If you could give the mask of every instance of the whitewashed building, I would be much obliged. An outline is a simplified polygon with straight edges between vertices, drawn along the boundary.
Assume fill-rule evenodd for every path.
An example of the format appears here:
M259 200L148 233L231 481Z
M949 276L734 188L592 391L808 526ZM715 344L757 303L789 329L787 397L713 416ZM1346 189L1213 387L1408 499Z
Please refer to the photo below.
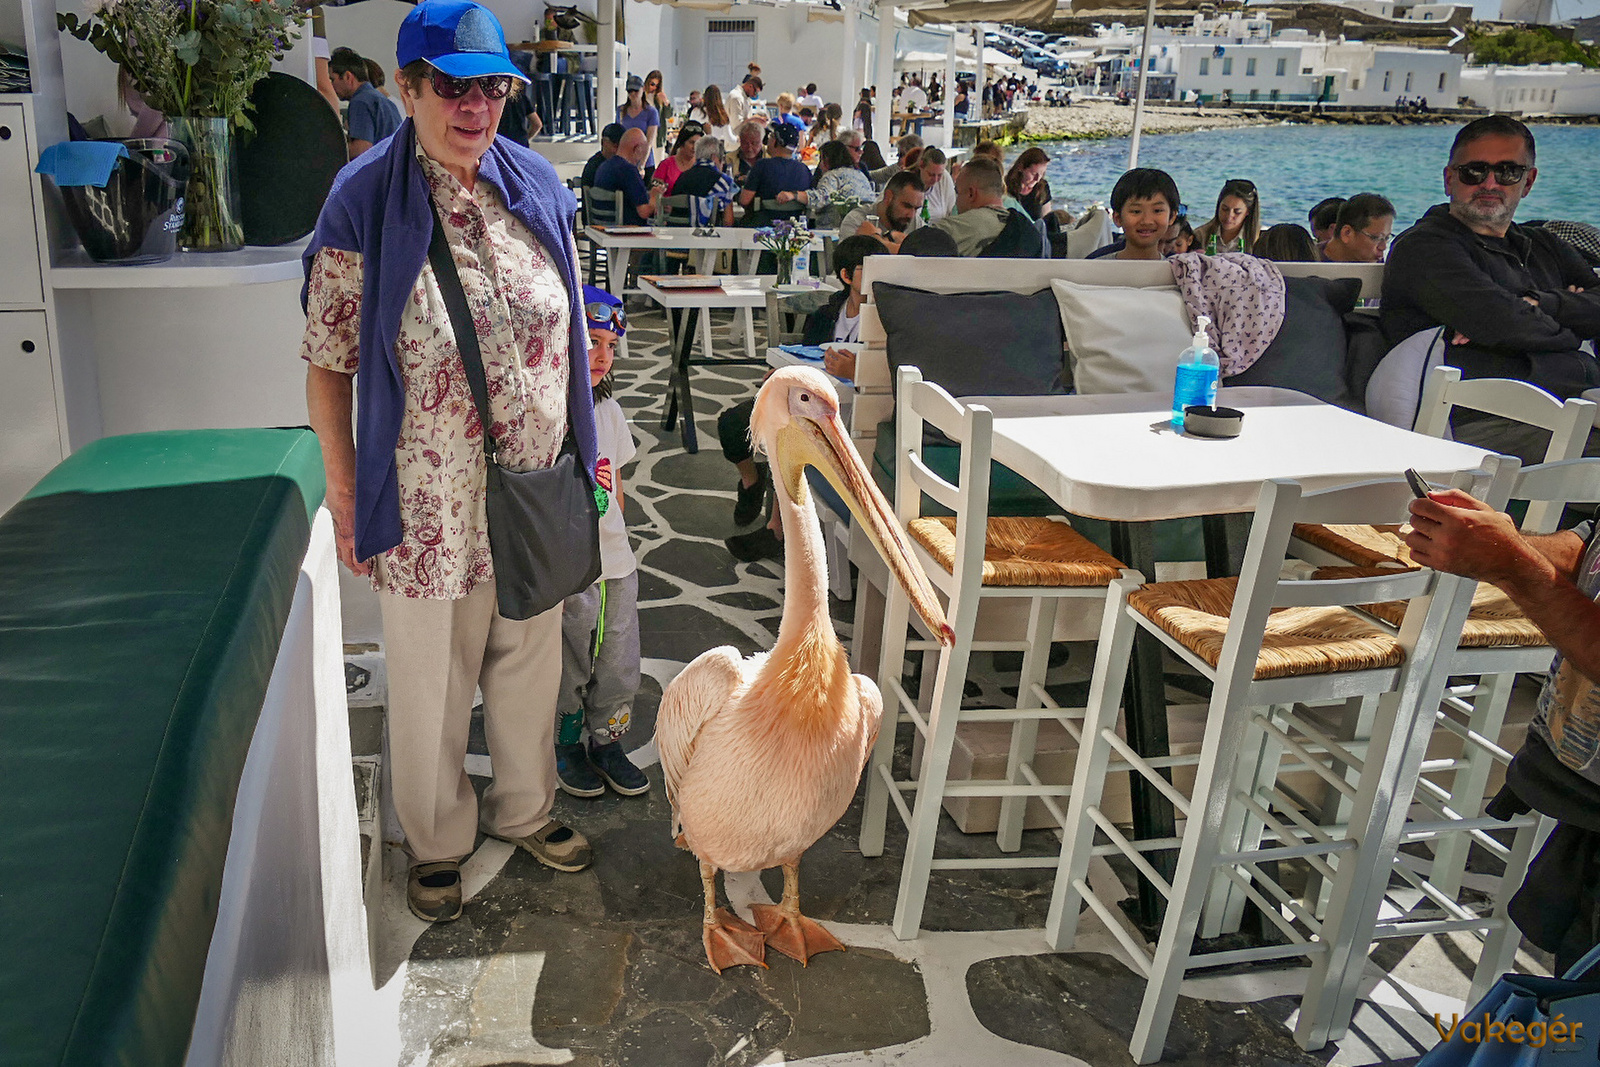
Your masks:
M1287 33L1264 43L1225 44L1183 43L1176 45L1171 60L1177 98L1186 99L1191 92L1208 102L1218 100L1227 92L1235 103L1316 100L1348 106L1383 106L1393 104L1397 98L1425 98L1434 106L1454 106L1461 93L1462 57L1445 51L1397 47L1368 43L1296 39Z
M1600 115L1600 70L1587 69L1575 64L1545 64L1530 66L1502 66L1466 67L1461 74L1462 94L1479 106L1503 112L1519 112L1531 115Z

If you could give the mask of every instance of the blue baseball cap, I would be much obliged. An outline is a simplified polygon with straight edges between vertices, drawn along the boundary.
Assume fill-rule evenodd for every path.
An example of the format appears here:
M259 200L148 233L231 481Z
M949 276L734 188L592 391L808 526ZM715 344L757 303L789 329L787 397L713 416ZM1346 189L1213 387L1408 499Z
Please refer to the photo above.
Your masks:
M470 0L426 0L415 6L402 22L397 39L397 59L401 68L421 58L446 75L459 78L469 78L493 75L509 75L526 83L530 80L511 60L501 25L492 11Z
M626 317L621 300L606 291L590 285L583 285L583 292L585 317L591 330L610 330L619 337L626 333Z

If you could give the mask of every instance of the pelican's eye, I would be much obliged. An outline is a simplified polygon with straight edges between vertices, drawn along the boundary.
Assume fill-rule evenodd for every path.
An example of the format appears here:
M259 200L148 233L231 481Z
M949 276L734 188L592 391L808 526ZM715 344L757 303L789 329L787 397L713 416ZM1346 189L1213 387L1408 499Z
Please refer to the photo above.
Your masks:
M809 393L802 392L799 397L799 401L802 403L810 403L811 398Z

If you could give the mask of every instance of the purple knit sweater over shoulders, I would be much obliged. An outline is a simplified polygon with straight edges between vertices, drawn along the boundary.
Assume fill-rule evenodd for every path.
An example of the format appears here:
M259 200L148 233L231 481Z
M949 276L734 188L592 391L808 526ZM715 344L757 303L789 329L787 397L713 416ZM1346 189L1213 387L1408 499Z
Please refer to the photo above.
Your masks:
M404 387L394 349L404 308L427 259L433 221L427 185L416 156L414 126L408 118L394 134L347 165L335 180L303 258L302 308L306 306L310 274L316 253L325 247L357 252L363 256L362 312L359 335L360 369L357 376L355 553L360 560L373 557L399 544L401 534L396 451L404 408ZM496 139L479 163L479 178L497 189L508 211L526 225L559 269L570 296L568 424L586 468L594 474L597 449L582 293L572 249L575 199L543 157L503 137Z

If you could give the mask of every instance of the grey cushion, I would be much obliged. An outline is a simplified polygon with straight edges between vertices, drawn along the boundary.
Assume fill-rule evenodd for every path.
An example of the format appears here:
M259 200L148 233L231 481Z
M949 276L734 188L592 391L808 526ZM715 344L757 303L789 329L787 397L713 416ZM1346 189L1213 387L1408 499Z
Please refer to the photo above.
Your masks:
M917 366L925 379L937 383L956 397L991 395L1039 395L1065 392L1064 336L1057 303L1049 287L1027 296L1009 292L942 294L877 281L873 285L874 300L886 334L887 357L892 371L902 366Z
M1362 399L1351 392L1346 373L1347 339L1344 315L1352 310L1360 290L1360 280L1347 278L1285 277L1285 318L1276 337L1263 355L1244 372L1224 379L1224 386L1262 385L1292 389L1351 410L1362 411Z

